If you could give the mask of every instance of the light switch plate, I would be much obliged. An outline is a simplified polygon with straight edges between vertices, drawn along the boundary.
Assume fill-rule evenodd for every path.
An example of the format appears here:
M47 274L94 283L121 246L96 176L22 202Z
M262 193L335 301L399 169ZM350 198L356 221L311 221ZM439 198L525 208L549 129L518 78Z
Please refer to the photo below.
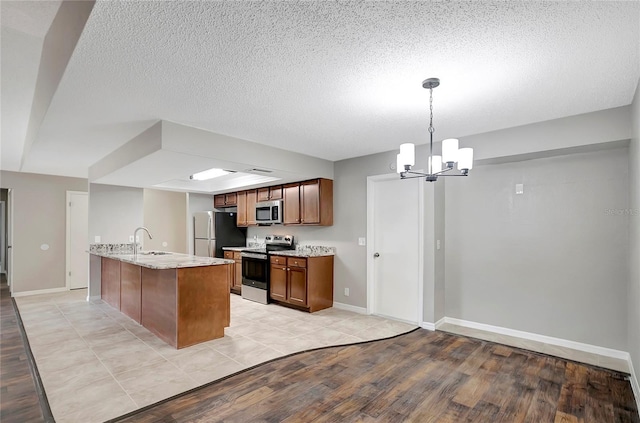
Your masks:
M436 245L437 250L440 250L441 248L441 241L439 240L437 240Z
M523 184L516 184L515 189L516 192L515 193L519 195L519 194L523 194Z
M95 236L94 238L94 242L96 243L100 243L101 241L101 236Z
M350 295L350 291L349 288L344 288L344 294L345 296L349 296Z
M359 237L358 240L358 245L361 246L365 246L366 244L366 238L364 237Z

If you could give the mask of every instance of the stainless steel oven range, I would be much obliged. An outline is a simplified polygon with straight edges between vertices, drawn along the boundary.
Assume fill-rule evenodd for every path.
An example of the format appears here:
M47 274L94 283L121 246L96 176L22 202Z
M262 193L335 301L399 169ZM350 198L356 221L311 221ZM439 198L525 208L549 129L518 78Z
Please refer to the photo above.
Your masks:
M243 298L264 304L268 304L269 300L269 253L274 251L291 250L295 248L292 235L269 235L265 237L265 248L262 250L253 250L241 252L242 262L242 288L241 290Z

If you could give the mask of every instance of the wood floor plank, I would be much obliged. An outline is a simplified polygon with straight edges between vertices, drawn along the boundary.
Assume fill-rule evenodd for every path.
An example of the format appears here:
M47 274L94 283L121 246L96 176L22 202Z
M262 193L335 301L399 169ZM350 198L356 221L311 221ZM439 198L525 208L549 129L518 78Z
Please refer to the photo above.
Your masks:
M190 393L156 405L147 410L116 420L126 422L374 422L532 422L600 423L611 421L640 423L629 381L620 373L580 364L541 354L456 335L419 330L391 339L301 353L259 366Z
M2 423L44 422L53 421L46 399L41 407L41 398L43 391L39 393L37 384L34 378L34 371L31 367L18 320L18 315L11 298L11 294L3 274L0 281L0 419Z

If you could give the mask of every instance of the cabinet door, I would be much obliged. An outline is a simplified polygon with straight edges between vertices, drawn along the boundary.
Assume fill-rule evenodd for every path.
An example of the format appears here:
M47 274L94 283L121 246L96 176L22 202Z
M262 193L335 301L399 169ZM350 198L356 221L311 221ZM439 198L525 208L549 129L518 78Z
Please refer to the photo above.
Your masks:
M220 208L225 207L225 194L214 195L214 208Z
M257 190L251 190L246 192L246 215L247 225L249 226L253 225L257 225L255 207L257 199Z
M269 196L270 194L270 200L279 200L283 198L282 187L283 186L272 186L274 187L270 187Z
M258 202L265 201L269 201L270 197L270 189L268 188L261 188L257 190L257 200Z
M287 273L285 265L270 265L270 297L275 300L282 301L286 301L287 297Z
M288 302L293 304L307 307L307 272L306 268L289 267L289 295Z
M301 183L300 189L301 217L301 223L308 224L320 224L320 184L318 180L314 181L309 181Z
M236 264L234 263L229 265L229 276L228 274L229 280L229 289L233 288L235 285L236 276L235 273Z
M237 226L242 227L247 226L247 201L246 192L245 191L237 193L237 199L236 197L237 205Z
M236 206L237 204L237 193L235 192L233 193L231 193L225 194L225 206L229 207L232 206ZM214 198L214 203L215 201L215 196Z
M235 270L234 287L240 289L242 285L242 261L240 260L236 260L235 263Z
M300 184L291 184L283 186L284 211L283 216L283 224L296 224L300 223Z
M120 267L120 261L118 260L102 257L101 264L101 299L114 307L120 310L120 294L121 296L120 287L121 282Z

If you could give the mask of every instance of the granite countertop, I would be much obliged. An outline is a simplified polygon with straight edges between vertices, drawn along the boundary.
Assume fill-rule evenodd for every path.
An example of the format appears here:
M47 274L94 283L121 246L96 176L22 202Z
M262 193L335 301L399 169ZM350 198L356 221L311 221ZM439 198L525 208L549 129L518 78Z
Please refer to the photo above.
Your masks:
M89 253L99 256L114 259L133 264L153 269L170 269L192 267L213 266L217 265L234 264L233 260L195 256L184 254L174 253L159 255L146 255L139 252L136 257L132 254L98 252L94 251Z
M269 254L276 255L286 256L303 257L310 257L335 256L335 247L311 246L298 246L296 250L292 250L274 251Z

